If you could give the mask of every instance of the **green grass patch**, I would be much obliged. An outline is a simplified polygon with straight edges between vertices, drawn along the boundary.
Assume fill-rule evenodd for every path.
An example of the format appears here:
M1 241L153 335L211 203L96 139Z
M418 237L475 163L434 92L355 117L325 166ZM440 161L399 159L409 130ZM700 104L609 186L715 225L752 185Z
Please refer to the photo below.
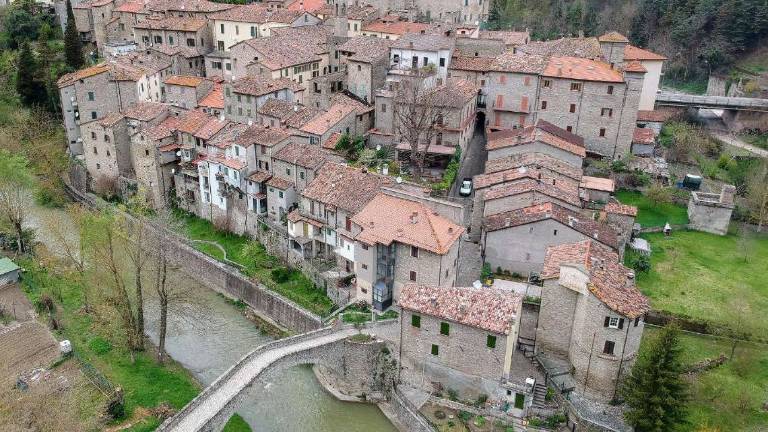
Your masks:
M278 265L279 261L276 257L270 256L262 246L250 247L254 241L247 237L217 230L211 222L182 211L176 211L177 216L183 225L183 232L189 239L210 241L216 243L226 250L227 259L241 266L245 274L254 278L272 290L295 302L310 311L321 316L327 316L334 309L335 305L322 289L315 287L313 283L299 271L282 267L274 268ZM220 249L212 245L203 243L194 243L197 249L223 262L223 255Z
M394 310L390 309L388 310L382 314L377 316L377 320L381 320L392 319L396 318L400 315Z
M130 417L137 407L152 408L166 401L177 410L184 406L199 393L199 386L189 372L175 362L170 362L163 366L159 365L149 351L136 353L132 363L129 352L113 340L107 324L94 322L92 316L82 313L83 301L81 288L77 285L53 274L41 267L33 259L21 259L20 264L25 270L22 286L25 292L32 302L36 303L42 294L46 293L56 300L58 317L62 328L57 334L58 339L69 339L80 357L90 363L114 385L122 388L124 392L126 418ZM151 419L147 419L134 427L133 431L152 430L158 425Z
M668 87L675 90L685 93L690 94L702 95L706 93L707 87L707 80L693 81L689 81L666 79L668 80L664 80L662 87Z
M683 431L698 431L708 427L707 431L741 431L752 432L763 431L768 421L768 412L762 410L761 405L765 399L765 389L768 385L768 348L764 345L742 343L737 346L734 359L719 367L695 375L691 380L690 393L691 399L688 405L688 416L689 424L683 427ZM687 364L693 364L709 358L716 358L721 354L730 355L731 343L727 340L682 333L680 338L683 351L683 361ZM647 326L644 342L658 330Z
M744 240L735 235L721 236L695 231L675 231L669 238L660 233L643 235L652 246L651 271L637 275L637 283L642 292L649 297L653 308L673 314L711 322L719 325L748 331L754 336L764 337L768 332L768 320L764 319L768 311L768 266L768 237L755 235Z
M768 149L768 133L764 133L760 134L744 134L739 137L750 144L763 149Z
M251 432L252 430L249 424L238 414L234 414L229 420L225 426L222 432Z
M638 192L626 190L620 190L616 192L616 197L621 203L638 207L638 214L635 221L644 227L659 227L668 222L673 225L688 224L687 208L673 204L662 204L658 205L653 203L646 197Z

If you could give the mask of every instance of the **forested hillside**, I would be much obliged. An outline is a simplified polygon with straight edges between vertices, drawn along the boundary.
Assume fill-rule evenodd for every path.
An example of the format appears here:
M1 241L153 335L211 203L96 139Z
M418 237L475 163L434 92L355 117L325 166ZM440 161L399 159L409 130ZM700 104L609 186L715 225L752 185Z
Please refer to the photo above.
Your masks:
M529 28L535 38L555 38L563 36L577 36L581 30L587 36L595 36L609 30L616 30L628 36L634 44L652 49L670 58L666 73L668 79L688 81L705 79L710 70L724 71L741 57L762 45L768 44L768 0L541 0L537 2L526 0L494 0L488 27L496 29L517 28Z

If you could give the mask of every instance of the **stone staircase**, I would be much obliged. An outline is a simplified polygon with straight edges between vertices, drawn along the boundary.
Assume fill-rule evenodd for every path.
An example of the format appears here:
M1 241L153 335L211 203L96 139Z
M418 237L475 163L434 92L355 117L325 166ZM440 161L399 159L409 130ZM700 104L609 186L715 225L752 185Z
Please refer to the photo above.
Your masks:
M549 405L546 400L547 386L541 383L537 382L534 387L533 398L533 406L536 408L543 408Z

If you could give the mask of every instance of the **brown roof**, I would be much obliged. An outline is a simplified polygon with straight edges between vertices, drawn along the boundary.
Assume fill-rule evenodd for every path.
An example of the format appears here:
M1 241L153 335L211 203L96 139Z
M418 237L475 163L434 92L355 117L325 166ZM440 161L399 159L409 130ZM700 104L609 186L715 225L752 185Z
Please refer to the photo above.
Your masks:
M562 78L589 81L608 82L614 82L619 83L624 82L623 73L611 68L609 64L599 61L575 57L551 57L542 75L546 77Z
M247 44L261 54L258 61L270 70L275 70L301 64L322 61L320 55L327 52L326 40L330 31L323 26L302 26L293 28L272 29L270 37L249 39L241 42Z
M346 13L348 19L355 20L360 20L364 21L372 19L376 17L379 13L378 9L371 5L367 4L358 6L354 5L350 5L347 9Z
M601 59L604 55L597 39L591 36L587 38L564 38L546 41L536 41L517 47L518 50L529 54L534 54L546 56L565 56L580 57L592 59Z
M273 155L273 159L280 160L306 168L313 170L317 169L325 163L330 157L329 153L319 146L306 144L294 143L289 143L280 149L277 153Z
M146 130L146 134L150 139L154 140L158 140L172 136L178 128L179 122L179 118L175 116L169 116L157 125L151 127Z
M485 217L483 225L486 231L491 232L551 219L556 221L600 242L614 249L618 247L617 235L609 226L595 222L590 218L583 217L577 213L554 203L549 202L495 214Z
M321 9L325 6L330 6L323 0L294 0L288 7L288 9L293 10L302 10L310 12L315 12Z
M578 194L566 189L566 185L546 183L531 179L525 179L515 182L510 182L489 188L484 195L485 200L490 200L503 198L530 192L535 192L557 199L574 206L580 206L581 204Z
M207 21L203 18L181 17L176 17L171 16L163 18L151 17L134 24L134 28L142 29L165 30L192 32L202 29L207 25Z
M667 57L655 53L648 50L631 45L627 44L624 49L624 60L637 60L641 61L646 60L667 60Z
M551 156L539 153L528 153L507 156L502 158L487 160L485 168L485 173L493 173L523 167L531 167L538 170L543 168L552 171L557 172L567 177L578 180L582 177L582 171L580 167L575 167Z
M655 140L655 134L653 130L649 128L641 128L637 127L634 129L632 143L635 144L649 145L654 144Z
M236 143L241 146L246 147L256 144L271 147L282 142L290 137L288 133L280 128L276 128L255 124L250 126L241 134L237 138Z
M93 66L70 73L63 75L57 82L58 87L62 88L75 83L78 80L86 78L100 74L106 72L110 70L110 66L106 62L98 65Z
M676 114L674 111L666 110L638 110L637 115L637 121L656 122L662 122L666 121L672 117Z
M179 123L178 124L178 130L185 133L194 134L199 130L210 120L216 118L200 110L190 110L185 112L184 112L178 116Z
M530 35L528 31L521 32L513 31L497 31L481 30L479 33L479 39L487 39L502 40L505 45L510 45L514 46L526 44L530 41Z
M248 76L248 77L239 78L232 82L233 91L237 93L260 96L286 89L294 91L300 91L304 89L292 80L286 78L274 79L268 79L257 77Z
M389 50L394 41L371 36L358 36L350 39L338 47L339 51L351 53L349 59L355 61L367 63L371 63L381 58L389 57Z
M265 181L269 180L272 176L272 174L266 171L260 170L258 170L248 176L248 180L259 183L263 183Z
M347 211L353 214L361 210L379 191L381 187L393 184L392 179L359 168L355 168L332 162L328 162L318 172L315 178L302 193L306 198L322 202Z
M344 134L338 133L340 132L335 132L330 135L327 140L322 143L321 142L321 147L328 150L335 150L336 146L343 135Z
M448 50L453 49L455 45L455 39L438 34L407 33L395 41L392 46L394 48L421 50L425 51Z
M228 9L234 7L234 5L214 2L206 0L149 0L146 4L149 10L162 12L171 11L182 11L186 13L192 13L196 12L203 13L210 13Z
M112 126L124 118L124 115L118 112L110 112L103 117L97 120L101 126L108 127Z
M634 272L619 263L618 256L614 251L598 242L587 240L582 242L550 246L547 251L541 278L546 279L559 278L561 265L569 265L576 266L586 273L590 279L587 285L589 291L609 308L631 319L642 315L650 310L648 299L640 293L633 283L629 283L630 277L634 278Z
M139 13L145 10L144 7L145 7L144 2L140 1L127 1L113 9L113 12Z
M601 42L627 43L630 41L622 34L615 31L611 31L598 37L598 41Z
M485 72L493 70L497 59L493 57L471 56L454 55L451 61L450 69L481 72Z
M418 247L440 255L446 254L464 232L464 228L441 216L432 209L420 202L403 199L379 193L358 213L352 218L353 222L361 227L362 231L354 239L370 245L378 244L389 245L396 242Z
M205 79L202 77L197 76L177 75L173 75L166 78L164 82L167 85L174 85L190 87L196 87L200 85Z
M455 77L446 79L445 84L435 87L431 95L432 99L437 106L456 108L462 108L471 100L477 97L480 87L472 81Z
M286 127L299 129L301 128L316 117L324 113L324 111L318 108L305 106L300 106L298 109L291 113L283 120Z
M623 204L612 200L605 205L604 210L609 213L619 214L631 216L636 217L638 211L637 207Z
M223 87L222 83L214 83L214 84L210 92L198 102L198 106L217 109L224 109L225 106L224 101L223 91Z
M285 100L274 98L270 98L257 109L257 113L268 116L277 118L281 121L291 116L294 112L294 106L298 106L295 103Z
M221 129L208 141L208 145L224 149L230 147L247 128L246 124L231 122L229 122Z
M350 104L340 104L338 103L333 105L326 111L314 117L300 128L301 131L317 135L321 135L323 134L335 126L348 115L356 111L356 108Z
M437 287L408 283L403 286L400 292L398 303L401 308L436 317L499 334L509 334L510 327L519 318L522 308L523 296L510 290L488 287L479 288L469 287Z
M496 58L491 68L492 71L532 74L541 74L546 68L548 61L547 57L539 55L529 55L507 51Z
M366 114L375 110L375 106L366 102L365 100L361 99L352 93L346 90L342 91L336 92L330 94L329 98L331 105L339 103L354 106L358 115Z
M274 187L281 190L286 190L294 186L293 182L282 178L273 176L268 180L266 181L266 185Z
M528 164L517 167L495 172L476 175L474 178L474 186L477 190L508 182L519 181L523 179L533 179L551 183L553 179L560 183L560 187L573 193L577 193L578 189L579 181L570 177L552 176L546 171L541 169L541 166L537 164Z
M265 5L258 3L250 3L252 4L239 5L227 10L208 15L210 19L251 23L266 23L270 22L285 23L291 23L302 14L302 12L285 9L281 9L269 10Z
M613 180L608 178L595 177L589 176L583 176L579 186L582 188L601 191L612 192L615 190L615 184Z
M215 163L220 164L232 169L237 170L241 170L247 166L246 162L242 160L238 159L230 158L218 155L208 155L208 159L210 163Z
M385 18L375 20L363 26L361 31L365 32L386 33L390 34L403 35L407 33L419 33L428 29L429 25L422 23L417 23L405 21L393 21L385 17Z
M647 69L638 61L633 60L623 65L622 69L624 72L643 73L647 73Z
M154 119L168 111L168 105L156 102L137 102L132 105L123 111L124 115L129 118L141 121L149 121Z
M229 122L229 120L223 119L213 116L207 120L194 134L194 136L205 140L209 140L226 126Z
M544 120L538 120L536 124L527 126L521 129L507 130L502 130L488 133L486 147L489 151L521 145L529 144L537 142L541 142L584 158L586 155L583 138L556 126Z

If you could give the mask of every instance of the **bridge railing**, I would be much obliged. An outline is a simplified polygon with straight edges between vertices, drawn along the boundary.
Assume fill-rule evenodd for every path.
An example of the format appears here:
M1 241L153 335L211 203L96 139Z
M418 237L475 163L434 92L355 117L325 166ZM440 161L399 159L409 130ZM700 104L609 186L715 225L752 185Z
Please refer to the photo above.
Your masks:
M288 346L308 340L328 335L337 330L332 327L326 327L321 329L306 333L277 340L260 346L247 354L236 363L191 401L181 410L161 424L155 431L169 431L175 427L189 414L199 407L211 394L215 392L255 357L263 353L271 350Z

